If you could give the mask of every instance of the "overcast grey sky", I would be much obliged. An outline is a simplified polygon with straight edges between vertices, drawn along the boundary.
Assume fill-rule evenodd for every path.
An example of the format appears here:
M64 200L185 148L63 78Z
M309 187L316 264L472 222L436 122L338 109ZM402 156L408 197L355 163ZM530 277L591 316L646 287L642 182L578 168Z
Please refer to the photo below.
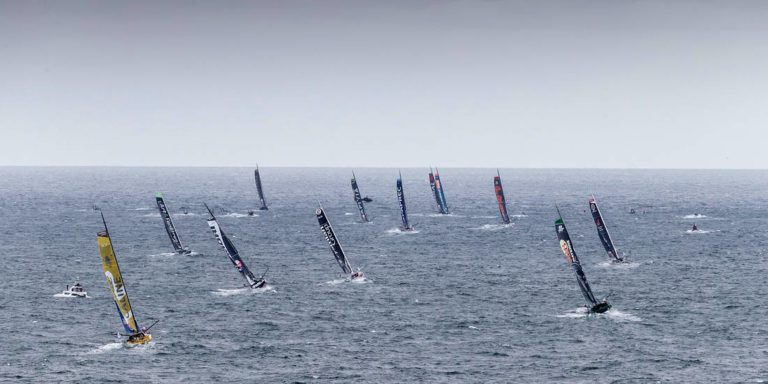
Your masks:
M0 165L81 165L302 166L580 167L643 168L768 168L768 48L768 2L762 1L273 1L178 1L0 1Z

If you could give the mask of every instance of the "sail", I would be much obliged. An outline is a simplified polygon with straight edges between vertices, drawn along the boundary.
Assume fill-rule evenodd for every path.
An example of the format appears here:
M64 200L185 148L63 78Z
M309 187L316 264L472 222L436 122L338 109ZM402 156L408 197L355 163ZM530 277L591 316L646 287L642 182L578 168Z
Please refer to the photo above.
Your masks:
M367 213L366 215L365 208L363 202L356 180L355 176L353 171L353 177L351 180L351 184L354 195L354 199L358 207L363 222L368 222Z
M505 224L509 224L510 220L508 215L505 198L500 177L497 169L497 175L494 179L494 187L499 208L503 223Z
M609 257L616 261L622 260L618 257L617 252L603 219L602 215L596 203L594 198L589 200L589 204L591 212L597 228L598 235Z
M407 210L404 195L402 182L402 178L401 174L396 183L398 200L400 205L402 224L402 230L410 230L413 228L409 224L407 216Z
M117 309L126 332L133 334L139 332L140 329L134 316L113 248L107 227L102 214L102 218L105 224L105 229L97 234L98 243L103 269Z
M255 178L255 182L261 205L259 209L262 210L268 210L268 208L266 204L263 192L262 184L259 171L258 166L257 166L254 172Z
M589 285L573 247L566 228L561 217L559 219L555 221L555 226L561 248L574 271L576 275L577 281L585 299L592 307L598 304Z
M350 263L349 263L331 225L326 216L324 211L321 207L316 210L316 214L320 227L324 234L332 252L336 260L345 274L352 274L352 269Z
M429 179L432 192L435 198L436 204L440 213L444 214L446 213L443 209L442 200L441 202L440 193L438 189L437 190L436 181L434 175L431 168L430 167Z
M439 200L441 208L441 213L448 214L449 212L442 185L440 181L439 174L437 168L435 168L434 178L435 180L435 184L436 188L439 193Z
M176 252L179 253L183 252L184 250L179 237L176 230L163 198L162 194L158 193L156 196L156 202L165 226L168 235Z
M235 246L222 230L217 220L210 209L205 204L210 216L207 220L207 222L215 237L219 243L226 251L231 262L246 281L249 286L253 287L259 283L260 279L257 279L249 269L241 258Z

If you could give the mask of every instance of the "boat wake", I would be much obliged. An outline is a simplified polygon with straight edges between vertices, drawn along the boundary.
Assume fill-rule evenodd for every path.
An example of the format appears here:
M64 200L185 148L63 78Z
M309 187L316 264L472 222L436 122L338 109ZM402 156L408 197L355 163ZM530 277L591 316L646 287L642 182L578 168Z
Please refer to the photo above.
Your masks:
M163 252L165 253L151 254L150 253L149 257L156 258L163 258L172 257L178 255L174 252Z
M524 214L517 214L515 215L511 215L511 217L522 218L528 217L528 215Z
M394 228L387 230L386 233L393 234L416 234L420 232L421 231L416 230L404 231L399 228Z
M226 217L230 217L239 218L252 216L253 217L260 216L257 214L250 215L246 214L236 213L232 212L234 213L229 213L222 216Z
M54 294L53 297L60 298L75 298L78 296L67 295L63 293L56 293L58 294ZM87 295L83 298L92 298L91 296Z
M614 262L607 260L598 264L598 267L605 268L617 269L622 270L629 269L633 269L637 267L643 263L631 261L618 262Z
M251 288L243 287L242 288L228 289L216 289L218 290L212 292L212 294L219 296L229 296L249 293L250 289Z
M684 219L692 219L707 218L708 216L701 214L691 214L683 216Z
M686 230L686 233L691 234L706 234L714 232L717 232L715 231L711 231L703 230L699 229L694 231L695 230L688 229L690 230Z
M502 230L506 228L509 228L514 227L514 223L509 223L511 224L486 224L480 227L474 228L471 229L480 230L484 230L495 231Z
M150 210L153 208L147 207L138 207L140 208L135 208L136 211L139 211Z
M559 318L583 318L592 317L605 318L618 321L630 321L635 322L642 321L641 318L632 314L623 312L616 309L612 308L602 314L592 313L585 307L581 307L562 314L556 315Z
M84 354L101 354L120 349L124 346L122 342L114 342L112 343L106 344L98 347L87 352Z
M347 278L331 280L320 284L322 285L331 286L334 286L339 285L344 283L363 284L367 283L369 280L364 276L351 280Z
M160 214L158 213L150 213L142 215L142 217L160 217Z

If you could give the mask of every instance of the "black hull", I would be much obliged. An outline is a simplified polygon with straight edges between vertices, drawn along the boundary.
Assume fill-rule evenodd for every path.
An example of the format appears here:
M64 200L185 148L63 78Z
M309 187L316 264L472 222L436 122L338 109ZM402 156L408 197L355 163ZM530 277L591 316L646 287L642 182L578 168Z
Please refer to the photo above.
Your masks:
M611 308L610 304L606 302L604 302L593 306L591 309L591 312L596 313L603 313L607 311Z

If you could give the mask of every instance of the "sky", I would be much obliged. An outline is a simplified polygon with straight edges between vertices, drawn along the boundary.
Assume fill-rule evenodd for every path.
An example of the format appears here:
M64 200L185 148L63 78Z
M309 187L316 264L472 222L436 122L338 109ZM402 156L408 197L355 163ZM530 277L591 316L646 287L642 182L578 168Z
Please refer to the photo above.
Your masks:
M229 166L276 166L566 168L669 168L768 169L768 65L768 2L762 1L282 1L0 1L0 165Z

